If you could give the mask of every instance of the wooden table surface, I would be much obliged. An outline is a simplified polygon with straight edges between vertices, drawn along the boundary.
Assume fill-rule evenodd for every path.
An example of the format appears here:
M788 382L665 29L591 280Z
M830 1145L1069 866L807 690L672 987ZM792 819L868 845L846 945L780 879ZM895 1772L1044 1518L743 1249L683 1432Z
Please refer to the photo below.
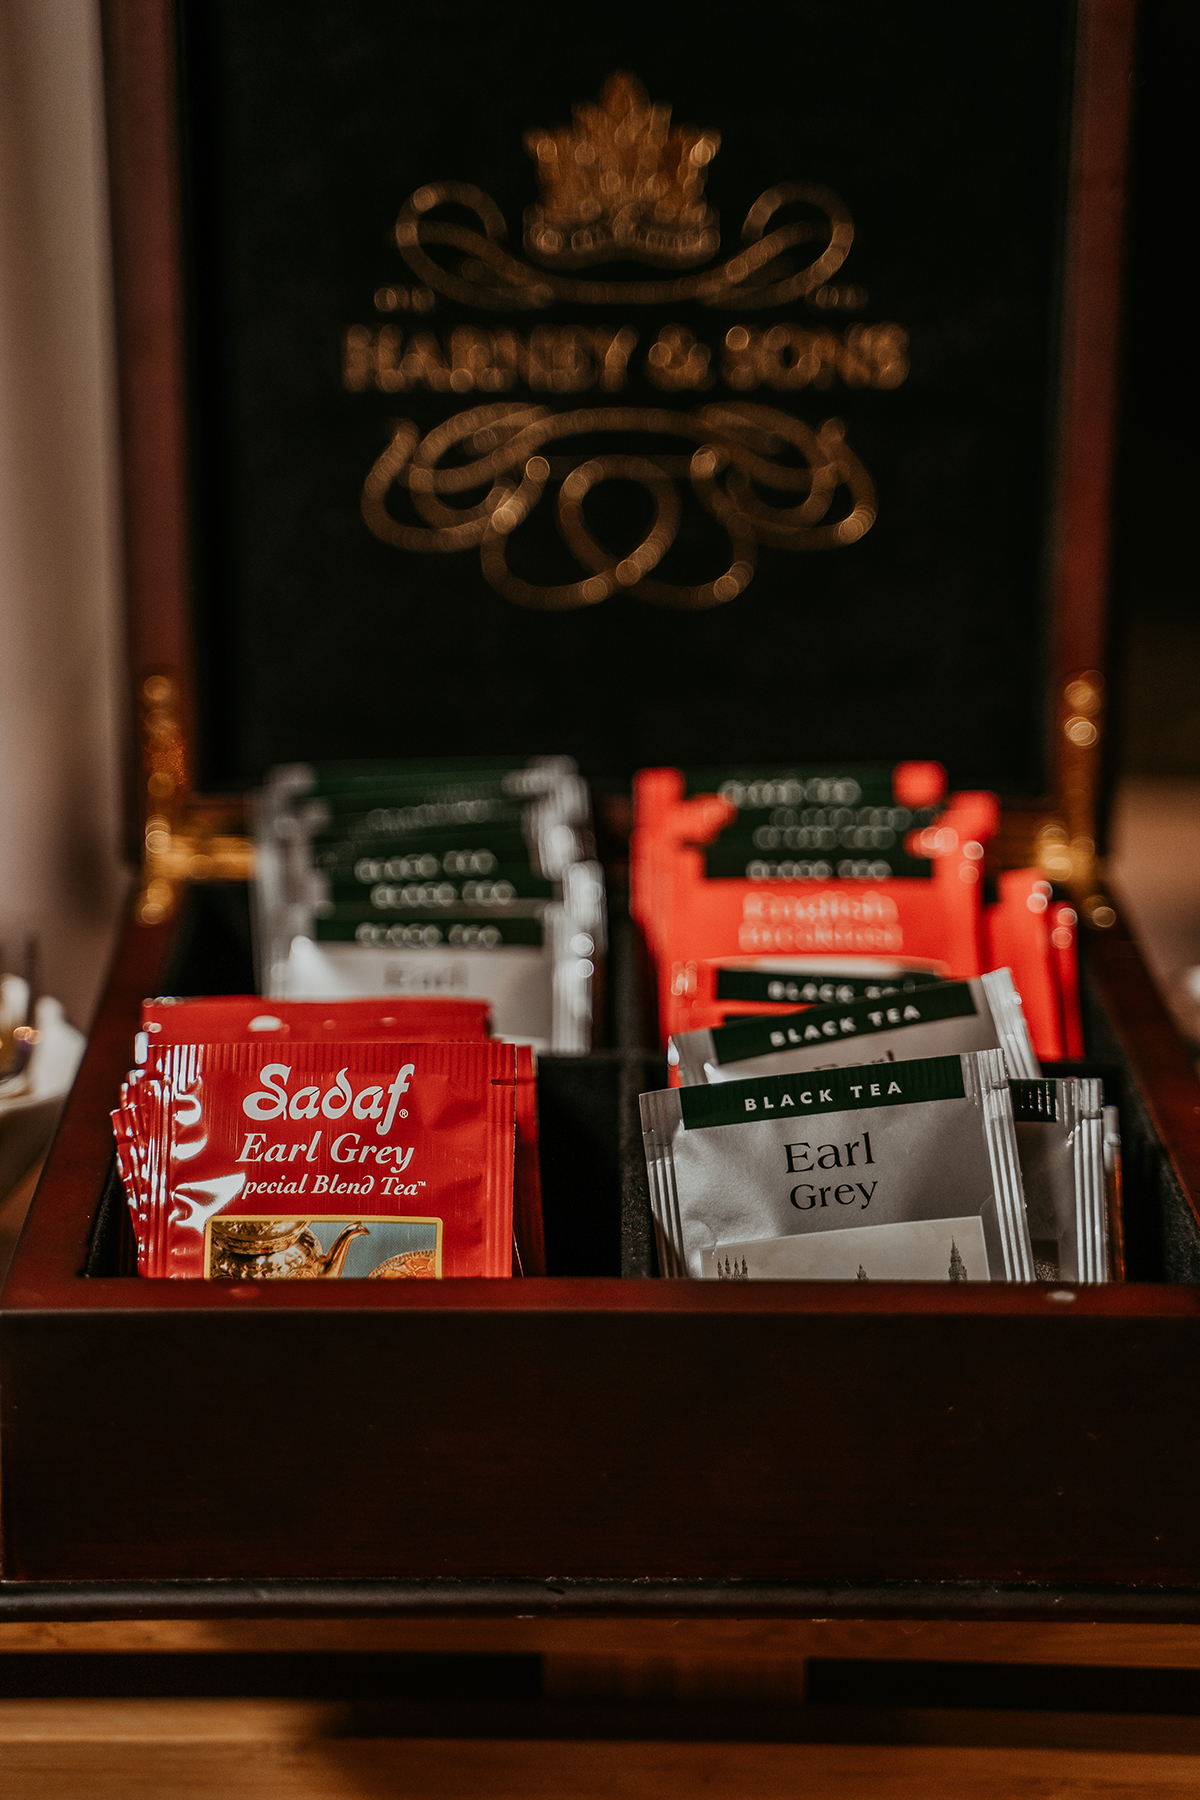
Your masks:
M116 1795L327 1800L355 1797L579 1796L583 1800L644 1800L663 1795L721 1800L806 1795L901 1800L945 1793L982 1800L1005 1797L1183 1795L1200 1793L1200 1717L877 1704L814 1705L804 1697L808 1661L1019 1664L1200 1671L1200 1627L875 1620L357 1619L134 1620L6 1623L0 1627L0 1696L11 1689L4 1670L31 1655L150 1653L157 1656L305 1653L541 1656L541 1699L373 1708L345 1701L228 1697L96 1698L0 1698L0 1795L5 1800L115 1800Z

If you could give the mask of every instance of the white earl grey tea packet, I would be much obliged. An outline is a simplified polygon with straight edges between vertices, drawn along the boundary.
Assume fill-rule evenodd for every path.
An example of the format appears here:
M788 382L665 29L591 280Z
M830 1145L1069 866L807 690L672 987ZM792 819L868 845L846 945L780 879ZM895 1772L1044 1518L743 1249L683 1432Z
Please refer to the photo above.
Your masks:
M591 854L590 803L586 784L566 757L544 757L526 764L423 762L352 765L284 765L272 771L253 803L256 848L253 914L259 989L273 999L448 996L486 998L498 1036L557 1053L586 1053L592 1042L594 1004L607 950L603 869Z
M1033 1268L1007 1071L1000 1049L946 1056L798 1074L790 1073L645 1093L639 1101L661 1268L670 1277L1032 1281Z
M684 1087L759 1076L918 1058L997 1048L1003 1051L1011 1076L1032 1078L1041 1075L1011 971L1004 967L973 979L942 982L890 997L811 1007L791 1015L751 1017L720 1027L683 1033L671 1038L667 1056Z
M1105 1163L1105 1121L1101 1081L1091 1078L1010 1081L1018 1149L1034 1263L1035 1279L1084 1283L1109 1280Z

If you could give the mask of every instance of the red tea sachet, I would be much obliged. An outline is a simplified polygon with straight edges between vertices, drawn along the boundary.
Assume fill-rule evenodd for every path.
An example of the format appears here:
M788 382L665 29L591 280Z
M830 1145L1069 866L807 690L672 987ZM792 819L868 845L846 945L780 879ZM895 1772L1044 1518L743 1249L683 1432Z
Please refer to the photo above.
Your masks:
M678 771L644 771L634 784L640 806L643 790L652 792L651 821L630 851L636 914L656 963L660 1030L664 1038L688 1027L698 965L726 957L870 957L938 964L962 979L982 973L982 861L1000 816L996 797L986 793L954 793L935 822L916 833L912 851L928 861L929 876L796 878L707 877L703 847L733 815L733 805L716 795L683 796L683 777ZM665 793L668 777L674 777L678 798L669 805Z
M289 1043L251 1042L157 1046L126 1085L114 1120L120 1168L134 1217L139 1274L161 1277L248 1278L508 1276L512 1267L516 1051L498 1042Z
M490 1021L489 1002L480 999L428 996L306 1001L268 1000L250 994L190 999L163 998L142 1002L142 1037L136 1053L141 1061L156 1044L247 1041L283 1037L296 1041L369 1041L394 1038L439 1041L487 1038ZM516 1158L514 1220L517 1274L546 1274L540 1176L536 1064L529 1046L516 1046Z
M1000 872L996 902L984 904L984 860L999 823L999 801L986 791L942 794L940 765L901 763L890 771L892 808L774 807L792 789L859 785L785 776L750 784L726 781L721 792L691 792L680 769L645 769L635 779L635 826L630 845L631 907L655 966L660 1037L727 1023L730 1016L771 1011L768 983L750 980L749 971L777 975L787 963L796 975L823 961L831 974L867 959L965 980L995 965L1012 967L1039 1057L1054 1059L1077 1052L1081 1041L1073 909L1050 909L1052 891L1038 868ZM882 837L862 822L886 816L887 859L872 862L873 849L857 854L850 840ZM729 854L713 857L714 846L729 832L753 852L736 874ZM747 834L746 798L761 810L770 791L768 823ZM805 844L818 837L845 838L825 861ZM904 836L903 819L928 820Z
M439 997L387 997L330 1001L265 1000L259 995L231 995L190 999L162 998L142 1002L142 1026L152 1044L213 1042L283 1036L318 1041L403 1037L411 1042L426 1038L446 1040L484 1038L490 1033L490 1009L487 1000Z

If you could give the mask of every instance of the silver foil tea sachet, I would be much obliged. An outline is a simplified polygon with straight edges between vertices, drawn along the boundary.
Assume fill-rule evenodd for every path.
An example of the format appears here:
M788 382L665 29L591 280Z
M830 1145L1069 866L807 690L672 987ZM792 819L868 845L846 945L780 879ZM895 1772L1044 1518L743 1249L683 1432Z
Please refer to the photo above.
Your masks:
M1108 1104L1103 1107L1103 1143L1105 1178L1107 1240L1110 1279L1122 1281L1126 1279L1123 1202L1123 1185L1120 1116L1117 1105Z
M668 1054L683 1086L718 1083L746 1077L933 1056L997 1048L1003 1050L1011 1076L1032 1078L1041 1074L1010 970L1000 969L970 980L941 982L902 994L811 1007L795 1014L748 1018L724 1026L682 1033L671 1038Z
M652 1208L663 1272L670 1276L841 1279L891 1279L1031 1280L1034 1272L1004 1055L996 1049L941 1057L752 1078L643 1094L640 1102Z
M1036 1280L1086 1283L1109 1280L1109 1262L1105 1170L1105 1123L1101 1081L1093 1077L1012 1081L1010 1085Z

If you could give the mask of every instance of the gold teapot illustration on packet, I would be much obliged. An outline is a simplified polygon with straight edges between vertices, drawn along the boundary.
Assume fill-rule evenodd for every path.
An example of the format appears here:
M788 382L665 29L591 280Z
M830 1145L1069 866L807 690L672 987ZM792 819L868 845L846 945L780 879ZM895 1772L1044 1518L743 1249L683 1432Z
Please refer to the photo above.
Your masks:
M357 1238L370 1235L370 1228L360 1220L344 1227L327 1253L311 1230L312 1220L224 1218L212 1222L209 1261L209 1277L219 1279L340 1279L350 1247ZM435 1278L435 1252L426 1249L399 1253L382 1261L368 1272L368 1279Z

